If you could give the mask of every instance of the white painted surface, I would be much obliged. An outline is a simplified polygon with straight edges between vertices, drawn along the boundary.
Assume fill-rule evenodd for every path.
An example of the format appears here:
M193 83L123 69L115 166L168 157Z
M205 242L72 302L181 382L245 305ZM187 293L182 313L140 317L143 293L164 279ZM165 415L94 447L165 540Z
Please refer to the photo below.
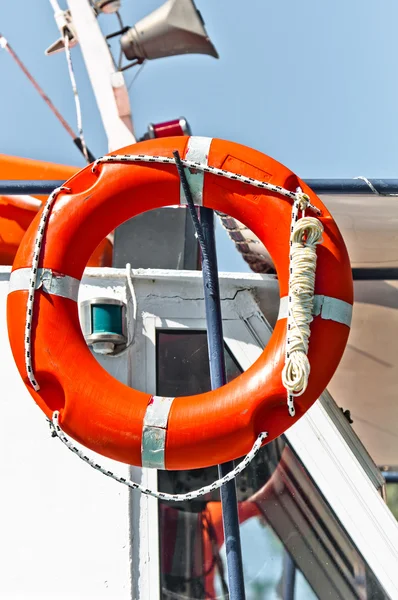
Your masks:
M0 348L2 380L0 410L0 474L1 484L0 507L0 559L1 563L0 598L7 600L62 600L98 599L121 600L130 599L130 546L128 490L108 480L82 463L68 452L58 440L52 438L44 416L34 403L26 389L15 366L9 345L6 324L6 299L8 288L8 275L0 272ZM118 470L128 472L127 467L118 465Z
M0 497L0 557L3 567L0 582L0 598L28 600L35 599L127 599L154 600L159 597L159 583L157 504L155 500L129 491L90 469L71 454L56 440L51 438L46 420L27 392L17 371L10 351L6 326L6 300L10 268L0 267L0 354L2 358L1 372L3 379L0 419L1 454L0 475L5 492ZM205 325L202 282L199 273L141 271L133 273L133 281L139 302L138 321L132 346L117 357L100 357L101 363L117 378L139 389L155 393L155 328L163 324L181 326ZM256 319L257 307L253 301L248 303L240 292L258 283L263 285L262 295L274 295L277 285L274 279L255 275L244 277L230 275L222 278L223 312L228 333L232 319L239 323L239 318ZM117 298L126 301L125 273L121 270L89 269L79 292L80 301L96 296ZM156 471L144 470L142 476L151 487L156 487ZM101 463L113 464L113 469L119 473L128 468L101 458ZM132 468L131 473L137 480L141 478L141 469ZM132 312L129 301L127 313L130 321ZM246 338L238 342L243 346L250 341ZM195 316L184 322L184 315Z
M48 425L23 385L10 352L6 327L5 307L8 288L9 268L0 269L0 350L2 361L2 401L0 405L0 473L3 492L0 497L0 557L3 567L0 582L0 598L29 600L38 598L71 599L110 598L116 600L155 600L159 598L159 586L157 503L152 498L142 497L100 475L66 451L58 441L50 437ZM398 527L344 441L319 408L314 408L288 434L289 439L363 554L388 589L395 593L394 582L390 574L397 569ZM139 307L133 344L118 357L101 357L100 362L117 378L139 389L155 394L155 333L157 327L182 327L203 328L205 315L201 276L195 272L133 271L133 280ZM247 368L259 355L270 334L270 329L252 296L257 298L262 311L274 319L278 309L278 292L276 278L264 276L223 274L220 280L226 342L243 368ZM108 296L126 301L125 273L121 270L105 269L89 269L80 290L79 300L97 296ZM144 469L142 476L152 488L156 486L156 472ZM127 474L127 467L100 458L103 464L110 463L115 471ZM141 470L133 468L131 472L135 478L141 479ZM131 306L128 302L128 318L131 322Z

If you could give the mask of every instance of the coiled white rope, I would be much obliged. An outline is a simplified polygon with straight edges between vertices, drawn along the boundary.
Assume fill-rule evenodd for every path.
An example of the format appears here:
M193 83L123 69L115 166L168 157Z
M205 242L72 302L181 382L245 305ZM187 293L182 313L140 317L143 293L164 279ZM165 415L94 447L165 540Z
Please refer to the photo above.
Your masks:
M235 478L238 474L242 472L253 459L260 449L263 442L269 434L265 432L260 433L254 443L252 448L242 461L231 471L223 477L208 485L196 490L183 494L169 494L149 489L142 485L131 480L125 478L103 467L92 459L74 444L61 428L59 424L59 411L54 411L50 426L53 435L59 438L67 448L94 469L116 481L141 492L161 500L180 502L194 499L216 490Z
M91 162L89 158L86 144L83 131L82 119L82 115L80 101L78 93L76 81L73 69L73 66L70 49L68 32L65 29L64 40L65 50L68 68L70 79L75 101L76 110L76 114L78 133L82 148L83 155L88 163Z
M307 356L309 347L310 325L313 319L312 315L314 296L316 264L317 260L316 247L322 241L323 225L318 219L311 217L305 217L306 199L301 198L295 201L292 211L292 218L290 242L290 266L287 327L285 363L282 373L282 382L287 391L287 402L289 413L292 417L295 415L294 398L303 394L307 388L310 371L310 364ZM303 217L298 220L298 213L301 208Z

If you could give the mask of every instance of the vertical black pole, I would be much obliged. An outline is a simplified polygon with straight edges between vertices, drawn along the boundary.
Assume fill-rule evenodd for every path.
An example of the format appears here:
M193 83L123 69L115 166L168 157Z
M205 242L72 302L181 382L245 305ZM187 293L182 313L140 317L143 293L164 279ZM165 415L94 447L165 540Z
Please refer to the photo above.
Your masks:
M283 589L282 596L283 600L294 600L295 592L296 567L289 553L285 551L284 557L283 574Z
M200 210L201 222L199 221L194 204L192 195L178 150L173 153L184 194L186 198L202 253L202 266L206 314L211 385L212 389L216 389L226 383L226 375L220 298L217 261L214 228L214 217L213 210L202 207ZM225 484L221 489L221 498L226 552L229 589L229 600L245 600L244 580L236 490L234 480ZM235 467L232 461L219 466L220 477L224 476Z
M206 314L211 382L212 390L226 384L226 374L224 354L224 347L218 274L214 227L214 214L212 209L202 207L200 211L201 223L207 249L209 268L203 270L205 306ZM235 480L231 480L220 489L221 496L225 542L227 561L227 566L230 600L245 600L245 594L241 545ZM232 461L218 466L220 478L225 475L235 467Z

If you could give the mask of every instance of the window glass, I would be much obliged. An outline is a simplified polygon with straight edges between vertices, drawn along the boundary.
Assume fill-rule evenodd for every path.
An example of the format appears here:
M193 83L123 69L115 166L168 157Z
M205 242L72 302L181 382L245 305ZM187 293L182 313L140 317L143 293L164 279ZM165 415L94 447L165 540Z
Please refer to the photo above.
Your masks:
M169 330L157 330L157 388L161 390L161 395L172 397L190 395L207 392L211 389L207 341L207 333L202 330ZM239 367L229 351L225 348L225 355L227 378L228 382L239 375L241 371Z

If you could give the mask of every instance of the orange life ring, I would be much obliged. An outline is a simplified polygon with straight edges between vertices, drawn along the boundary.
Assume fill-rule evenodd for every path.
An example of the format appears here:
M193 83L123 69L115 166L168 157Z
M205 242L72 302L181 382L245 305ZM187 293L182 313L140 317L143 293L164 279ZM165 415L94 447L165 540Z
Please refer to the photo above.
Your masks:
M144 162L132 165L121 163L99 164L95 173L89 165L66 182L70 192L60 192L51 211L39 265L67 287L75 282L74 292L61 295L56 291L37 289L31 334L34 373L42 389L34 391L27 377L24 350L24 332L28 293L27 286L21 282L31 270L39 217L35 219L24 237L14 262L7 307L10 342L17 366L31 395L49 418L58 409L62 428L77 441L97 452L128 464L154 466L143 451L156 454L150 444L160 443L165 469L200 468L234 459L247 453L259 433L267 430L269 441L280 435L308 410L328 384L342 356L348 337L353 294L351 269L345 245L333 217L313 192L287 168L264 154L235 143L214 139L177 137L151 140L120 150L119 154L149 155L173 158L173 150L178 150L181 156L244 176L295 191L298 185L310 196L311 203L321 210L320 220L324 228L323 243L318 246L315 293L325 304L313 320L308 354L311 370L307 390L296 401L296 416L291 418L286 407L286 391L282 384L281 375L285 360L286 314L281 314L268 345L254 365L235 380L217 390L194 396L164 399L132 389L117 381L100 366L87 347L79 324L76 290L92 251L106 235L124 221L145 211L180 203L180 182L174 165ZM275 191L255 188L241 181L192 170L189 174L197 203L231 215L249 227L265 244L275 263L282 297L287 296L289 279L289 244L292 202ZM144 438L146 434L153 438L147 443Z

